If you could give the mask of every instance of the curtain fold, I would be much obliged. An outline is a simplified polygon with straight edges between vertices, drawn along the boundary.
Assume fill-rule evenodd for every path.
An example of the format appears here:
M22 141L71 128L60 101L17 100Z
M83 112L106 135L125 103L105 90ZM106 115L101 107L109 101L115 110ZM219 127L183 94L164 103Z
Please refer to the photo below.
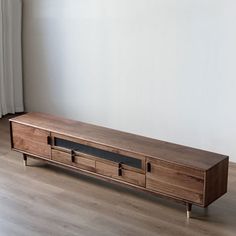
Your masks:
M21 31L22 4L20 0L0 0L0 116L10 113L21 112L24 110L23 105L23 96L22 73Z

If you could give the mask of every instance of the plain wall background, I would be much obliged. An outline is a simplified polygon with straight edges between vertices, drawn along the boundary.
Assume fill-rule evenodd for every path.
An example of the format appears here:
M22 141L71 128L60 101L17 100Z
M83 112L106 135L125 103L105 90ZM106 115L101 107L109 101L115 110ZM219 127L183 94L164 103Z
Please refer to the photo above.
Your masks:
M27 111L41 111L117 129L230 155L231 161L236 161L236 28L236 0L39 0L24 0L23 25L24 92Z

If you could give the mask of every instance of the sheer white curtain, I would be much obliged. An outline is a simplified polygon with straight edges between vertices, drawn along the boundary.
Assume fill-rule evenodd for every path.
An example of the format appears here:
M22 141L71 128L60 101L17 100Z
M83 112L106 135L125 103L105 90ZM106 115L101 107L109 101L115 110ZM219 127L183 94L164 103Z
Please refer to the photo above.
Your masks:
M8 113L12 113L19 112L23 111L22 70L21 42L21 15L22 5L21 0L0 0L0 117Z

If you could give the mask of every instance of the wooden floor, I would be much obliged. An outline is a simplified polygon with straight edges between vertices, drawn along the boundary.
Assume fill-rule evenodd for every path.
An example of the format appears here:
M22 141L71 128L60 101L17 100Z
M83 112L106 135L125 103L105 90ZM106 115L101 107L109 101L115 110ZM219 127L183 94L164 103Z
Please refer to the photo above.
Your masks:
M0 236L22 235L31 236L37 235L74 236L82 235L97 236L111 236L115 235L128 236L181 235L212 235L217 236L236 235L236 164L230 164L228 193L209 207L207 211L197 207L193 207L192 218L187 220L184 206L149 194L129 189L87 177L77 173L47 164L41 161L30 159L27 167L23 167L22 155L10 150L9 130L7 119L0 119Z

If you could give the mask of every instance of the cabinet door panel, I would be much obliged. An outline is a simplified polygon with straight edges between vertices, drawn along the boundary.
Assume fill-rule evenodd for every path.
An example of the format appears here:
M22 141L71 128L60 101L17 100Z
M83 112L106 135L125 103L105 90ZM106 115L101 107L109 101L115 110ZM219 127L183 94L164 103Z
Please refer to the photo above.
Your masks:
M47 144L47 139L50 134L50 132L36 128L16 123L12 122L12 134L13 148L33 154L41 156L45 158L50 158L51 156L51 146Z
M194 192L190 190L185 189L178 186L173 185L166 182L159 181L155 179L149 178L147 176L147 189L161 193L162 193L176 197L181 199L186 200L193 202L195 202L201 204L203 200L203 194Z
M160 192L180 198L198 203L202 203L203 196L204 180L203 175L194 172L188 171L186 167L177 166L173 164L158 162L148 157L148 162L151 166L151 171L146 173L146 188L155 191Z
M121 176L119 176L119 170L118 165L114 164L115 165L109 164L104 162L96 161L96 172L102 175L110 177L121 180L125 182L131 183L135 185L143 186L144 188L145 184L145 175L140 173L129 170L123 169L121 169Z

